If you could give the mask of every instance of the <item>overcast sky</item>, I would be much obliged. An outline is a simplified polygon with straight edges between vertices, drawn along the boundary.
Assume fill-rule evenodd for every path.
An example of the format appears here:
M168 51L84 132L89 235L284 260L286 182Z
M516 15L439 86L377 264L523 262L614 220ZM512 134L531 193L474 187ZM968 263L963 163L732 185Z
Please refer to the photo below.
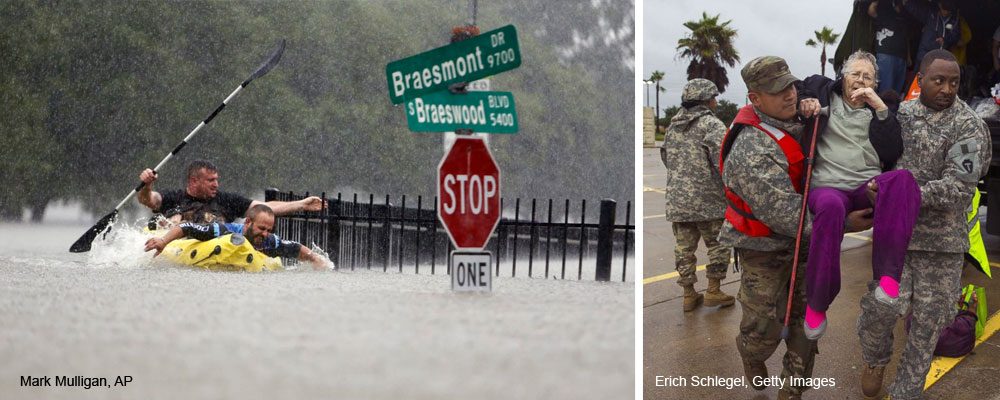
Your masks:
M735 43L741 62L726 71L730 84L720 98L741 105L745 104L746 89L739 72L745 62L762 55L779 55L788 62L792 74L801 79L820 72L820 48L806 46L805 42L825 25L842 34L849 21L853 2L849 0L824 1L818 0L778 0L756 1L722 0L643 0L643 35L641 77L646 80L654 70L663 71L665 76L660 85L668 90L660 95L661 108L679 104L681 90L686 82L686 69L691 59L677 59L677 40L691 32L681 24L687 21L700 20L703 10L711 15L721 14L720 22L732 20L729 26L737 30ZM655 103L654 89L649 89L650 106ZM837 44L827 48L828 58L835 52ZM646 103L646 88L642 85L642 103ZM831 65L827 64L826 75L832 77Z

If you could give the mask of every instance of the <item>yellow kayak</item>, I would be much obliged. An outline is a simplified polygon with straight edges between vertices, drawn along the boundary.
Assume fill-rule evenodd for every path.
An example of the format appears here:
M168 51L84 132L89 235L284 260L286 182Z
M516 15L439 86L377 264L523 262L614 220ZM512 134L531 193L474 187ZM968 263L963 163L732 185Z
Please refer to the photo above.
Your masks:
M231 233L206 241L200 241L196 239L179 239L168 243L161 255L174 262L181 264L213 270L240 270L250 272L275 271L283 269L281 259L277 257L269 257L253 248L243 235L236 233Z

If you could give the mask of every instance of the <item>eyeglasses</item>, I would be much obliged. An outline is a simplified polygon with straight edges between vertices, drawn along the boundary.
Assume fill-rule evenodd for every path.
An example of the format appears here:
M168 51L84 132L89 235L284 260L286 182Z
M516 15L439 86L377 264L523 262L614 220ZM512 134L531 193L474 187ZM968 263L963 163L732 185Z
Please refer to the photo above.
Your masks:
M855 80L861 80L865 83L869 84L874 82L874 77L869 74L855 71L853 72L849 72L845 75Z

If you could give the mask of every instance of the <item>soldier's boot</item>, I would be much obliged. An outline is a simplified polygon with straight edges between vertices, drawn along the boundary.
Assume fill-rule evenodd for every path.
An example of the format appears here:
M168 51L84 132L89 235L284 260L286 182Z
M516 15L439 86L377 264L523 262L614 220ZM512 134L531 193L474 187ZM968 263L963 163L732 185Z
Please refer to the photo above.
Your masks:
M745 374L746 382L750 384L754 389L759 391L764 390L767 386L759 386L754 384L754 382L763 382L763 380L768 374L766 365L762 361L758 362L749 362L744 359L743 364Z
M689 312L695 309L699 305L703 302L704 296L696 291L695 290L692 283L688 285L684 286L684 294L683 309L685 312Z
M867 398L874 398L880 391L882 387L883 374L886 366L876 367L865 364L861 379L861 383L863 395Z
M793 394L783 389L778 392L777 396L777 400L799 400L801 399L801 395L797 394Z
M721 280L719 279L709 279L708 288L704 296L704 305L709 307L714 306L726 307L735 304L735 298L724 293L720 290Z

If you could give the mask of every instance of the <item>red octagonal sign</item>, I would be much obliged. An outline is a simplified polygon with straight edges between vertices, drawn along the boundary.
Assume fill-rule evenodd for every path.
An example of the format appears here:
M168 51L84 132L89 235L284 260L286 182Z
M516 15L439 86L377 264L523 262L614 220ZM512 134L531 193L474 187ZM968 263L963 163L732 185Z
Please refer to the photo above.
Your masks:
M485 143L479 138L459 137L440 162L438 168L438 216L457 249L483 249L500 219L500 171Z

